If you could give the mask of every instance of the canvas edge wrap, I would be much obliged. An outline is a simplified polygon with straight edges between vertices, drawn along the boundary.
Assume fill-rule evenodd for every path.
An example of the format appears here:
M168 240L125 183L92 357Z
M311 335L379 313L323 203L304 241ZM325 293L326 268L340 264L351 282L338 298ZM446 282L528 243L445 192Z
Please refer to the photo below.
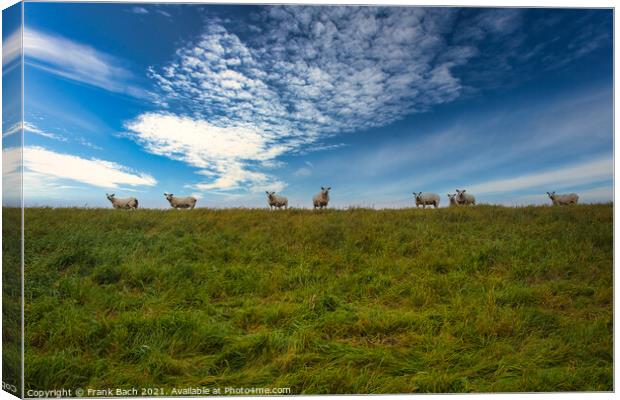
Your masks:
M2 60L2 124L3 134L2 138L3 164L2 261L2 289L3 293L2 322L3 331L2 340L2 389L8 393L18 397L23 397L24 363L24 299L23 264L24 257L23 237L24 217L23 208L23 3L19 2L2 10Z

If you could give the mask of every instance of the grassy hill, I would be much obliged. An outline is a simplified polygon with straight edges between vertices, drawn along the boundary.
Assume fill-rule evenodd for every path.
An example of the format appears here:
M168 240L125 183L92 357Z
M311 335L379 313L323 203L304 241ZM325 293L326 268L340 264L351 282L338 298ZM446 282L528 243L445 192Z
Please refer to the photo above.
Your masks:
M26 390L55 388L162 387L166 390L191 385L215 387L290 387L292 393L369 393L612 390L613 205L583 205L563 208L542 207L508 208L489 206L432 210L267 211L242 209L177 211L173 210L26 209Z

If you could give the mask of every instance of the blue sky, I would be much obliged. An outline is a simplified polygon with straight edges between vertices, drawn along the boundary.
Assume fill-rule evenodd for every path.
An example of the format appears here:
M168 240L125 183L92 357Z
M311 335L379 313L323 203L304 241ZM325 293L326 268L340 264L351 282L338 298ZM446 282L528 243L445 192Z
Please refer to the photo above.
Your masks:
M613 165L612 10L341 7L25 3L25 114L24 189L26 205L81 206L109 206L104 193L138 197L145 207L167 207L162 192L199 196L199 206L266 206L265 189L288 196L290 205L309 208L312 196L322 186L331 186L333 206L411 207L413 191L438 192L447 206L446 193L465 188L483 202L511 205L547 203L545 191L577 192L585 202L612 201ZM4 136L16 131L5 121ZM3 35L5 47L16 35Z

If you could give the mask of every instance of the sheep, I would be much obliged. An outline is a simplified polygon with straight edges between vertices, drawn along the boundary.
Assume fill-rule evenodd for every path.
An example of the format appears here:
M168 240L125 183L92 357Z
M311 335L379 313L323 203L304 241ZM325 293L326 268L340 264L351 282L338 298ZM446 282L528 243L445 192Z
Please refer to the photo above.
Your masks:
M574 193L566 194L558 194L554 191L555 192L547 192L547 194L552 201L552 205L568 205L577 204L579 199L578 195Z
M178 209L182 208L186 208L193 209L197 201L197 199L191 196L187 197L176 197L170 193L164 193L164 195L169 202L172 208Z
M475 205L476 203L475 197L473 195L466 193L465 194L466 190L460 190L456 189L457 194L456 196L457 202L461 205Z
M436 208L438 207L440 202L440 196L434 193L413 192L414 197L415 195L416 208L418 208L421 204L425 210L426 205L432 205Z
M288 199L285 197L276 195L275 192L271 192L267 191L266 192L268 198L268 202L270 209L274 209L272 208L275 207L279 210L283 206L286 210L288 207Z
M459 204L456 198L456 194L447 194L448 199L449 197L450 207L454 207L459 205Z
M109 194L105 193L107 198L112 204L114 208L119 209L125 209L136 210L139 203L137 199L133 197L125 198L116 198L114 192L113 194Z
M321 191L314 196L313 199L313 205L315 210L317 207L321 209L324 207L327 207L328 203L330 199L329 196L329 192L331 189L331 187L326 187L328 188L321 187Z

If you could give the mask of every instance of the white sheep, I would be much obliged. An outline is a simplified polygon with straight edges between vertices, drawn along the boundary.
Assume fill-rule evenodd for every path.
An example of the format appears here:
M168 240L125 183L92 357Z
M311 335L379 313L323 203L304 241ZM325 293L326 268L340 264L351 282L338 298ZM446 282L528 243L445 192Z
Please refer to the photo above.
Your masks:
M268 203L272 210L274 206L275 207L279 209L283 206L286 210L288 207L288 199L285 197L277 195L273 192L266 191Z
M440 202L440 198L438 194L433 193L413 192L414 197L415 196L416 207L417 209L421 204L425 209L426 205L432 205L436 208L438 207Z
M568 205L577 204L579 199L578 195L574 193L566 194L558 194L554 191L555 192L547 192L549 197L552 201L553 205Z
M450 207L454 207L459 205L459 204L456 198L456 194L447 194L448 199L449 197Z
M476 201L474 196L468 193L464 193L467 191L465 190L460 190L456 189L457 194L456 196L457 202L461 205L475 205Z
M313 199L313 205L315 210L317 207L321 209L324 207L327 207L328 203L330 199L329 196L329 191L331 190L331 186L327 188L321 187L321 191L314 196Z
M187 197L176 197L170 193L164 193L164 195L169 202L171 206L176 209L185 208L194 209L197 199L191 196Z
M119 209L129 209L134 210L138 208L138 201L135 197L123 198L116 198L114 192L113 194L109 194L105 193L107 198L112 204L114 208Z

